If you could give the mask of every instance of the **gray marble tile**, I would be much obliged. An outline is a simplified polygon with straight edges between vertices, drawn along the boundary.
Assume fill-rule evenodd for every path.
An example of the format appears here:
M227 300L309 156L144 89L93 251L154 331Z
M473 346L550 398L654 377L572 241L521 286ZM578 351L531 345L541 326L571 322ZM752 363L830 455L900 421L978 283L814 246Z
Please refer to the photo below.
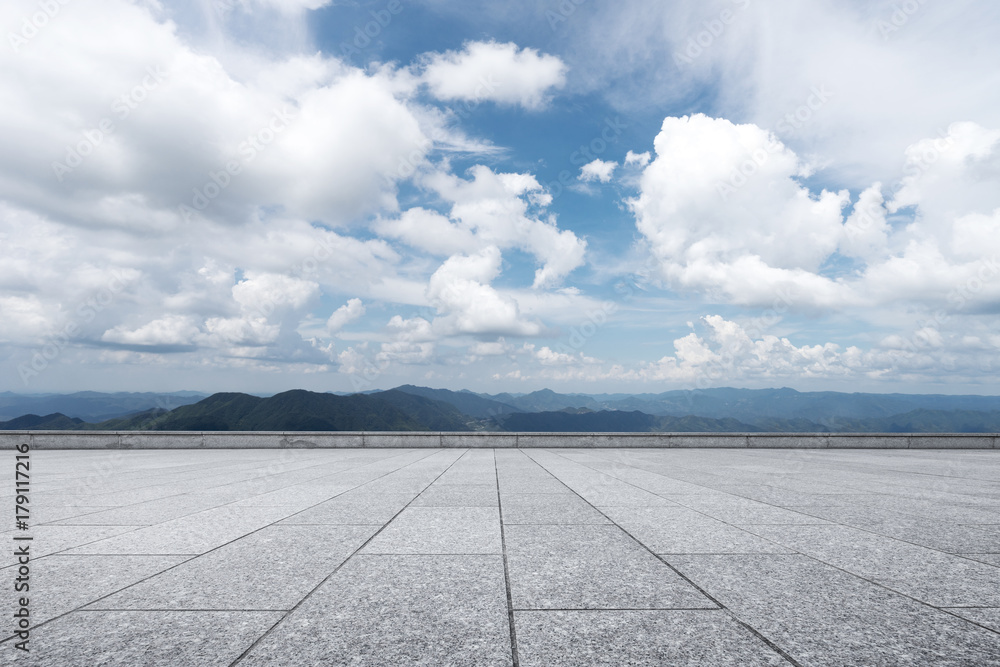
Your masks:
M251 507L276 506L287 506L308 507L332 499L361 485L353 482L331 482L327 485L313 484L302 484L289 486L249 497L237 501L237 505Z
M105 511L110 508L103 506L83 506L74 504L64 505L35 504L31 509L30 517L32 525L51 524L59 524L65 520ZM1 506L14 507L15 495L8 499L0 500Z
M725 498L693 498L677 499L678 503L729 524L740 525L767 524L825 524L830 522L806 513L807 509L800 512L769 505L748 499L730 496Z
M604 506L667 506L675 504L669 500L644 489L613 479L607 479L602 482L591 478L579 481L571 480L567 481L567 485L589 503Z
M971 554L961 554L963 557L1000 567L1000 553L973 553Z
M714 604L662 562L615 526L540 526L517 525L504 527L514 609L636 609L715 608Z
M803 665L928 665L955 667L995 664L1000 651L999 635L807 557L796 555L686 555L669 557L669 561L695 583Z
M356 491L350 492L298 512L282 520L281 524L335 524L358 525L385 524L404 508L414 498L414 494L402 494L398 493L380 494Z
M947 611L966 619L974 622L995 632L1000 633L1000 608L948 608Z
M995 567L850 527L834 526L748 526L747 530L812 557L935 606L1000 606L1000 569Z
M89 609L106 609L269 610L290 609L339 566L377 530L380 526L304 526L282 525L265 528L208 553L191 559L179 566L91 605Z
M36 625L60 615L72 611L134 583L168 569L184 561L189 556L73 556L56 554L32 560L30 576L30 594L32 620Z
M29 534L32 538L29 549L32 558L39 558L46 555L57 553L90 543L95 543L107 538L135 530L134 526L67 526L51 525L31 526L27 532L17 531L18 538ZM13 549L4 549L4 557L0 563L4 567L8 567L14 563ZM10 537L7 544L13 544L14 540ZM7 534L13 536L13 532Z
M468 507L496 507L498 503L497 487L495 479L491 484L443 484L438 480L424 491L413 501L412 506Z
M706 665L722 667L785 666L787 661L757 637L721 610L703 611L589 611L515 611L519 661L521 667L602 666L659 667L663 665L700 667Z
M504 525L529 524L606 524L610 521L593 507L576 496L564 494L538 494L506 493L502 496Z
M508 667L512 662L502 558L495 556L355 556L249 653L239 667L269 667L278 664L377 667L392 665L471 665L486 667Z
M694 511L675 506L671 507L619 507L601 508L615 523L657 554L708 553L789 553L791 549Z
M0 645L0 663L42 667L137 667L204 667L208 665L228 665L281 618L281 612L105 612L77 611L32 630L30 653L14 650L10 642Z
M168 521L199 512L224 504L213 499L191 494L185 494L167 498L118 507L72 517L59 521L59 525L100 525L147 526Z
M282 507L262 507L252 508L227 505L152 526L134 529L127 533L94 542L71 550L75 554L201 554L287 517L290 512Z
M974 552L979 553L1000 552L1000 534L978 526L962 525L908 514L884 508L836 506L802 508L805 512L836 523L862 528L885 536L951 553Z
M501 476L499 479L499 487L502 494L509 493L560 493L570 495L574 493L561 482L551 477L537 478L522 478L515 475Z
M499 511L495 508L483 507L408 507L363 549L364 554L497 554L502 553Z

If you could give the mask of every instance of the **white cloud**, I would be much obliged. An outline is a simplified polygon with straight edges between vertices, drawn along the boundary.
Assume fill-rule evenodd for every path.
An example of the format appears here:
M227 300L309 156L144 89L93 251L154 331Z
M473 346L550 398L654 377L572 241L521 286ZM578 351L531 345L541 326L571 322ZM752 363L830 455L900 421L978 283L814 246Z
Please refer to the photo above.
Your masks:
M327 322L327 330L331 333L337 333L346 325L357 320L365 314L366 310L361 299L355 298L351 298L345 305L341 306L332 313Z
M375 360L379 365L396 364L425 364L433 358L435 347L434 343L427 342L417 343L405 341L381 343L380 350L375 356Z
M529 109L538 109L546 103L549 90L564 86L566 67L558 57L540 53L532 48L519 49L515 43L468 42L460 52L450 51L440 54L427 54L423 78L434 96L441 100L490 101L510 105L520 105Z
M409 319L405 319L398 315L391 318L387 325L387 327L394 341L417 342L428 342L436 340L436 336L433 332L431 323L427 320L421 317L417 317Z
M782 120L799 112L808 120L781 137L801 155L822 154L830 160L830 168L853 190L864 189L876 181L886 182L898 168L900 152L920 137L932 136L956 120L971 119L987 127L1000 127L1000 109L991 93L999 81L994 62L1000 61L1000 45L995 38L997 17L991 6L972 0L943 3L919 2L915 12L907 13L897 31L880 31L904 2L800 3L790 6L740 0L662 2L658 0L623 0L577 12L556 27L567 43L565 58L574 65L567 84L569 90L601 95L622 112L668 105L708 93L714 114L777 131ZM818 111L807 108L811 88L824 86L834 94Z
M626 155L624 162L626 166L636 165L640 167L644 167L647 166L651 159L651 155L648 151L638 154L630 150L629 150Z
M469 252L492 246L502 249L518 248L531 254L543 264L535 273L534 288L555 287L572 271L584 263L586 241L578 238L572 231L559 229L553 216L542 217L540 212L529 212L529 206L544 206L549 200L530 202L531 195L542 192L542 187L532 175L520 173L496 173L481 164L470 169L472 180L465 180L451 174L435 173L425 178L425 184L452 205L450 214L453 224L446 228L440 218L431 218L431 228L437 230L448 245L469 244L462 251ZM415 234L406 233L415 245L429 250L441 246L437 241L420 241Z
M182 315L170 315L147 323L131 331L122 325L108 331L102 336L102 340L108 342L132 345L152 346L167 345L192 345L201 332L191 317Z
M373 368L373 364L369 361L366 353L368 346L367 342L363 342L355 346L350 347L337 355L337 360L339 365L338 370L341 374L358 375L368 372L374 376Z
M0 159L0 199L82 226L168 232L182 229L181 204L193 208L196 216L236 224L244 223L258 206L282 205L285 214L343 224L383 207L395 208L395 184L421 165L434 143L427 137L432 134L446 143L454 134L444 127L445 118L422 112L387 72L364 73L321 55L256 56L251 70L243 60L214 56L185 42L174 24L138 5L121 0L102 0L83 12L67 8L19 53L7 48L0 53L0 69L21 74L0 79L0 95L12 101L0 108L0 123L14 131ZM4 4L0 19L18 20L20 9ZM101 76L83 79L65 61ZM115 24L113 33L102 27Z
M695 387L728 386L741 382L768 385L789 379L859 380L892 379L899 381L935 381L941 368L949 368L955 379L975 377L991 352L983 350L982 338L956 334L945 335L933 327L920 328L905 335L888 336L869 351L853 346L844 347L835 343L797 346L785 337L749 330L720 316L713 315L702 318L702 323L708 330L706 337L694 332L674 341L674 354L633 368L616 367L607 372L605 379L637 380L647 382L673 382Z
M499 274L501 259L500 249L491 246L471 256L458 255L451 257L431 276L427 291L428 298L441 315L434 323L437 330L446 334L497 334L534 335L539 333L541 327L536 323L522 320L516 300L500 293L488 284Z
M331 4L332 0L253 0L257 3L266 6L270 6L285 12L293 12L305 10L315 10ZM239 0L228 0L235 4ZM215 0L218 2L223 2L226 0Z
M522 350L530 355L535 360L544 367L549 366L568 366L591 365L600 364L599 360L585 355L581 352L563 352L553 349L548 346L537 347L536 345L527 343L523 345Z
M885 200L878 182L862 191L846 219L843 211L851 201L847 191L814 193L801 182L811 168L769 132L752 125L735 125L726 120L697 116L666 119L655 143L657 156L642 173L639 196L629 204L663 276L675 289L698 292L720 302L764 307L779 298L789 305L803 307L866 307L906 301L932 308L943 306L961 286L995 272L990 268L1000 252L1000 193L989 181L1000 163L1000 134L966 123L953 125L943 139L919 141L907 151L906 174L893 198ZM989 282L966 300L987 304L1000 293L1000 281ZM839 254L859 262L855 271L831 274L825 265ZM907 206L914 206L915 218L911 224L891 226L887 216Z
M224 318L220 317L210 318L206 321L205 326L206 331L221 347L259 347L275 343L278 339L281 328L279 324L269 324L267 318L259 315L246 315L241 317Z
M699 114L680 118L666 117L655 142L657 156L642 173L640 196L630 202L640 229L660 263L665 278L683 288L706 292L717 298L740 304L758 304L772 301L777 290L789 291L798 302L831 305L852 299L843 287L816 273L825 259L837 249L843 235L842 210L850 200L847 192L813 194L795 179L809 173L809 168L771 134L753 125L738 125Z
M398 239L413 247L422 249L436 255L445 256L474 249L477 245L474 231L467 227L454 224L450 219L436 212L419 207L405 210L397 219L379 219L372 228L383 237Z
M301 309L319 294L319 285L315 282L279 274L268 273L248 272L245 279L238 282L232 289L233 298L245 312L260 313L267 316L276 310L286 306L295 309Z
M469 354L475 357L483 357L500 356L509 354L513 351L513 347L506 342L505 338L501 336L496 341L488 342L478 342L469 347Z
M615 161L603 161L597 158L591 162L584 165L581 169L578 179L585 182L598 181L602 183L609 183L613 174L618 165Z

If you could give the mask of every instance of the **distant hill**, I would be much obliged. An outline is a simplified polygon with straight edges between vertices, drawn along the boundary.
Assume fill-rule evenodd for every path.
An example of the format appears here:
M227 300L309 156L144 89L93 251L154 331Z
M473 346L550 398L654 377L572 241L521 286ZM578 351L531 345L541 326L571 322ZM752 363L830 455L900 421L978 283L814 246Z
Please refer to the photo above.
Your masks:
M409 412L396 405L403 402L400 396L385 391L375 394L341 396L293 389L265 399L243 394L216 394L195 404L178 408L154 421L153 430L312 431L349 431L372 430L389 431L468 430L459 413L452 408L421 397L402 395L409 406Z
M86 391L67 394L24 395L7 392L0 393L0 421L13 419L19 416L30 414L39 415L51 415L56 413L90 422L97 422L157 408L169 410L184 405L194 403L206 397L208 394L193 392L154 393L138 393L128 392L106 393Z
M521 395L501 394L493 396L405 385L393 390L346 395L295 390L264 398L241 393L220 393L171 409L155 406L107 419L87 420L62 412L31 412L0 422L0 430L313 431L421 431L656 432L781 432L1000 433L1000 397L849 394L830 392L801 393L790 389L757 390L715 389L693 392L666 392L659 394L561 394L546 390ZM74 393L72 400L104 400L109 395L83 396ZM0 394L0 399L19 398L10 394ZM55 395L28 398L55 400Z
M71 430L79 428L84 422L79 419L71 418L59 412L43 416L32 414L25 415L5 422L0 422L0 430Z
M629 412L615 411L581 412L556 411L552 412L526 413L513 414L501 421L505 431L550 432L745 432L759 430L752 426L729 419L719 420L689 416L681 418L659 417L636 411Z
M920 409L902 414L884 417L860 420L841 419L827 425L831 432L875 432L898 433L1000 433L1000 411L985 412L962 410L949 411Z
M399 390L390 390L368 395L374 398L389 403L424 426L421 430L444 431L465 431L470 430L466 423L469 419L468 415L462 413L457 407L445 402Z
M556 411L566 408L588 408L594 410L598 410L609 407L593 397L582 394L560 394L548 389L544 389L527 394L516 396L509 394L483 395L483 397L510 405L522 412L533 412Z
M497 415L523 411L511 404L483 397L477 394L467 391L458 392L442 389L434 389L409 385L403 385L395 389L395 391L408 393L447 403L453 406L462 413L471 417L480 418L490 418Z
M950 411L919 410L899 415L867 419L841 420L831 424L822 424L802 419L786 419L770 418L753 425L730 418L716 419L689 415L682 417L657 416L635 411L571 412L567 410L533 413L518 413L497 420L504 431L555 432L746 432L822 433L829 432L858 433L1000 433L1000 412Z
M29 416L0 424L0 430L95 430L218 431L429 431L437 430L468 431L467 418L450 405L418 396L397 392L380 392L376 394L340 396L292 389L266 399L241 393L218 393L193 404L179 407L171 411L153 410L133 416L96 423L84 423L59 414L45 417Z
M1000 396L845 393L837 392L800 392L790 388L760 389L711 388L702 390L677 390L653 394L561 394L547 390L516 396L505 394L481 396L509 403L523 412L559 411L568 408L586 408L596 411L638 411L653 415L681 417L696 416L718 419L730 418L753 425L761 425L770 420L804 420L818 424L829 424L833 429L852 420L895 416L919 410L989 412L1000 411Z

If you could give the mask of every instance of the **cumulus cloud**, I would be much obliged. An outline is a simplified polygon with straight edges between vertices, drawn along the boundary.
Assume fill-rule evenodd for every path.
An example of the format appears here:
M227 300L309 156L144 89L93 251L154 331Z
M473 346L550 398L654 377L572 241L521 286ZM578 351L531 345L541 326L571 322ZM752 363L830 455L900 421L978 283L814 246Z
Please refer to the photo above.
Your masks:
M422 76L434 96L442 100L491 101L508 105L519 105L529 109L537 109L543 106L551 89L563 87L565 81L566 65L557 57L541 53L531 48L519 49L515 43L468 42L462 50L428 55Z
M102 337L102 341L132 345L151 346L191 345L200 334L200 329L191 317L182 315L171 315L151 321L133 330L120 325L106 332Z
M817 274L820 265L838 246L843 234L842 211L849 201L848 192L822 192L816 197L796 179L809 173L809 167L772 134L753 125L741 125L699 114L680 118L666 117L654 143L657 155L642 174L640 196L631 202L638 228L649 243L666 279L684 288L708 292L733 303L754 304L769 300L778 288L796 293L798 300L819 304L843 303L850 297L840 285Z
M244 65L191 47L177 32L177 27L141 5L120 0L95 2L88 13L65 11L19 53L7 48L0 55L0 68L23 75L0 79L0 95L12 101L0 110L0 123L19 129L7 139L0 163L0 197L15 204L87 227L115 227L151 232L177 232L190 217L240 224L258 207L280 204L286 214L343 224L384 206L395 207L395 184L418 167L435 144L427 135L451 138L442 118L418 109L388 73L366 73L322 55L257 57L252 72L241 71ZM62 66L68 60L99 76L82 81L75 70ZM4 5L0 18L17 20L17 7ZM112 35L98 26L117 25ZM51 91L60 91L59 100L50 99ZM22 82L36 82L29 90Z
M603 161L597 158L591 162L584 165L581 169L578 179L585 182L598 181L602 183L609 183L613 174L618 165L615 161Z
M500 273L501 251L493 245L473 255L457 255L450 258L431 276L427 290L427 297L442 315L434 320L439 331L450 334L498 334L531 335L538 334L541 328L537 323L526 321L521 318L517 303L513 298L503 295L488 284Z
M675 382L698 388L732 384L737 381L767 384L787 379L861 380L890 379L909 381L936 381L938 369L948 368L955 379L975 378L1000 342L989 334L974 336L956 332L944 332L933 326L922 327L901 335L887 336L869 349L827 342L813 345L796 345L788 338L766 333L766 328L756 324L746 327L717 315L701 317L701 326L708 331L703 335L693 332L674 341L674 353L657 361L630 368L619 366L612 368L601 377L649 382Z
M904 176L888 201L879 183L862 190L848 216L844 212L852 202L848 192L812 191L801 181L812 169L774 135L752 124L736 125L727 120L696 116L666 119L655 143L657 156L642 173L639 196L630 202L638 226L666 281L676 289L699 292L717 301L741 305L768 305L779 295L791 305L809 307L871 306L905 300L943 303L955 289L989 269L987 265L1000 251L1000 195L989 181L1000 163L1000 135L970 123L954 124L942 138L917 142L908 150ZM855 272L832 274L826 267L837 255L856 260ZM888 217L910 206L915 213L912 223L891 225ZM987 302L1000 292L1000 286L988 285L975 295L978 301Z
M446 248L471 252L490 246L502 249L517 248L533 255L542 265L535 273L534 288L555 287L572 271L584 263L586 241L577 237L571 230L559 230L553 215L546 216L531 207L544 207L550 200L532 200L532 195L543 194L543 189L533 175L521 173L497 173L482 164L469 169L471 180L440 172L427 176L424 184L452 205L448 224L440 217L420 213L418 219L428 220L430 229L438 232L440 240L432 240L412 231L412 222L403 217L403 223L385 223L379 228L389 235L397 235L416 247L437 253Z
M305 10L315 10L331 4L332 0L252 0L256 3L265 6L269 6L287 12L293 12Z
M357 320L365 314L366 310L361 299L355 298L351 298L345 305L341 306L332 313L327 322L327 330L331 333L337 333L346 325Z
M651 155L648 151L638 154L630 150L629 150L626 155L624 162L626 166L636 165L640 167L645 167L651 161Z

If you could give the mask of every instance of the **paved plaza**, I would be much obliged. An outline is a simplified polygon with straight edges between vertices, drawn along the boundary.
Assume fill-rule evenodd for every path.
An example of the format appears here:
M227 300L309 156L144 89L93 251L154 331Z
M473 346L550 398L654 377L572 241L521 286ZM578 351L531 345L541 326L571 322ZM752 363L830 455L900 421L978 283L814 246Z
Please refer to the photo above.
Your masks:
M284 449L31 451L30 529L14 530L14 484L5 483L4 606L0 664L74 666L453 665L457 666L658 665L915 665L1000 666L1000 451L610 449ZM19 595L30 597L30 654L15 649L14 613ZM30 540L30 593L13 593L17 571L15 536ZM12 472L15 451L3 451Z

